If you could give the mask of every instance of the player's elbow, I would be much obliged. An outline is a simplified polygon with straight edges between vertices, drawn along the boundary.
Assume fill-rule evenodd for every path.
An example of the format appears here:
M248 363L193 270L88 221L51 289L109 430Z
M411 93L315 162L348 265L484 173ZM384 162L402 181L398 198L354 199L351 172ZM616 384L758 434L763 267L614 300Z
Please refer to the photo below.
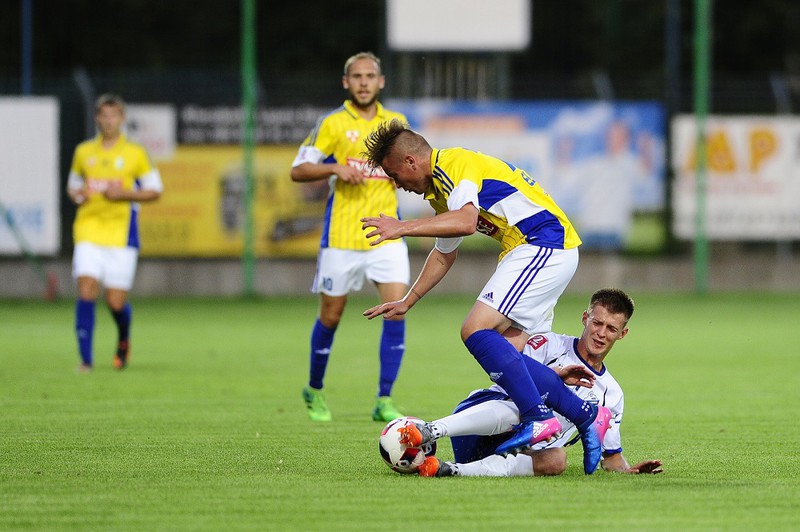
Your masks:
M302 164L291 168L290 173L291 180L294 182L303 182L308 181L312 176L308 173L307 162Z
M469 236L475 233L477 229L477 223L464 222L461 227L459 233L462 236Z

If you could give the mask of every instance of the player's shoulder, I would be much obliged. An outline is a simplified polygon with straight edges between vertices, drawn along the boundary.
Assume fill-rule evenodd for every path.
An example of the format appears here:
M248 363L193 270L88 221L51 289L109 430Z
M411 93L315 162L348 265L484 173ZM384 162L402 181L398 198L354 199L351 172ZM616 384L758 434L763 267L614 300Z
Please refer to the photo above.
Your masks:
M75 154L84 154L97 149L98 143L96 138L89 138L79 143L75 148Z
M351 113L346 108L344 104L341 105L322 114L317 120L315 127L317 131L327 128L336 128L341 126L344 122L352 119Z
M607 387L615 387L622 391L621 385L619 383L613 375L607 365L603 365L605 370L602 376L603 379L606 383Z
M144 145L138 142L132 140L127 137L123 139L124 144L122 148L128 155L134 157L138 159L149 161L150 159L149 153Z
M141 152L145 152L146 154L146 149L144 145L126 136L123 136L122 141L125 148L129 150Z

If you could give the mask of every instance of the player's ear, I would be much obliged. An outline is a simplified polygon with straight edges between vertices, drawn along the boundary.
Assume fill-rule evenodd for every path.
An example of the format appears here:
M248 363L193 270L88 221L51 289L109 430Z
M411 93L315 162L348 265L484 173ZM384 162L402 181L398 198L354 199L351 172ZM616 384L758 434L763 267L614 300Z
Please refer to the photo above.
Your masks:
M623 328L618 339L620 339L624 338L627 334L629 329L626 327L624 328Z
M380 90L384 89L385 85L385 76L383 75L382 74L379 78L378 82L378 86Z
M349 88L349 83L347 79L347 76L342 76L342 85L345 90L348 90Z

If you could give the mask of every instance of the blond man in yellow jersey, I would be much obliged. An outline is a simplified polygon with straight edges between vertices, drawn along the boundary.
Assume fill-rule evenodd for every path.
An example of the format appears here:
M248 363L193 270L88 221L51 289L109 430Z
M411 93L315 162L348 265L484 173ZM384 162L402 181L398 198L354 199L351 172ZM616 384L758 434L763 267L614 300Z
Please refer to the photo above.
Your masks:
M134 281L139 246L138 227L138 202L157 200L163 189L159 173L151 163L144 148L127 140L122 131L125 114L125 103L118 95L104 94L98 98L95 107L95 117L98 129L97 136L78 145L75 151L67 185L67 194L78 207L73 227L74 248L73 263L73 276L77 279L76 330L81 361L78 371L87 372L93 368L92 344L95 321L95 302L104 286L106 302L118 329L118 342L113 361L115 368L122 369L126 367L130 350L130 329L132 310L127 298Z
M520 424L513 436L496 449L499 454L517 453L552 437L561 430L561 425L543 401L519 351L505 337L548 332L551 328L554 306L577 269L579 238L568 218L536 181L525 171L497 158L461 148L433 149L423 137L400 122L394 121L378 127L366 140L366 157L371 165L381 166L400 188L424 196L438 214L431 218L403 221L384 214L363 218L363 228L372 229L367 236L374 245L406 236L436 236L436 243L417 279L403 298L368 309L364 313L369 319L382 315L388 319L403 315L443 278L456 259L459 245L464 236L479 232L498 240L502 249L497 269L484 287L462 326L461 336L467 348L493 381L504 388L520 410Z
M363 52L352 56L345 63L342 84L349 97L340 108L320 118L316 126L301 145L291 171L292 181L299 182L328 180L330 188L325 215L316 273L311 290L320 296L319 315L312 329L309 380L302 393L311 420L330 421L332 417L322 392L323 382L334 337L346 304L348 292L361 289L365 278L374 283L382 302L395 301L407 291L410 275L407 247L401 239L374 247L369 244L359 218L387 213L399 216L395 185L382 173L369 171L362 158L365 137L378 125L393 119L406 120L404 116L384 108L377 99L385 83L378 58L373 53ZM389 421L402 415L393 404L391 393L404 353L405 322L402 315L384 322L379 351L380 371L376 403L371 416L377 421Z

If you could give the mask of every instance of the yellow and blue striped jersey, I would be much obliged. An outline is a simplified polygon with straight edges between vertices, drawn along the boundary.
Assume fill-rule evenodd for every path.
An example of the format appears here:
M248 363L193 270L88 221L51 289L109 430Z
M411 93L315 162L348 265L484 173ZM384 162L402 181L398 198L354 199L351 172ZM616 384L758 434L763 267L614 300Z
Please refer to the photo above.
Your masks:
M499 159L480 153L461 148L434 149L431 156L433 178L432 189L424 196L438 214L464 205L447 205L452 193L459 186L477 188L479 215L477 231L492 237L502 244L500 258L519 245L527 243L557 249L570 249L580 245L581 241L576 231L567 217L554 201L527 172ZM462 185L470 181L473 185Z
M143 188L161 191L162 186L158 172L151 163L144 148L138 144L128 141L123 134L112 148L103 148L101 136L83 142L76 147L72 163L70 174L81 178L85 183L89 192L88 197L78 208L73 228L74 243L89 242L110 247L139 247L138 224L138 204L130 201L111 201L105 198L104 191L108 189L111 183L117 182L123 189L132 190Z
M359 168L367 179L361 184L349 184L332 176L330 183L331 189L326 206L321 246L355 250L367 250L372 248L365 236L368 231L362 230L360 218L377 216L382 213L399 217L396 187L381 169L371 170L362 156L365 138L380 124L396 118L407 123L405 115L388 110L378 103L376 116L371 120L365 120L356 111L348 99L341 107L322 117L303 143L293 165L296 166L304 162L321 163L335 163Z

